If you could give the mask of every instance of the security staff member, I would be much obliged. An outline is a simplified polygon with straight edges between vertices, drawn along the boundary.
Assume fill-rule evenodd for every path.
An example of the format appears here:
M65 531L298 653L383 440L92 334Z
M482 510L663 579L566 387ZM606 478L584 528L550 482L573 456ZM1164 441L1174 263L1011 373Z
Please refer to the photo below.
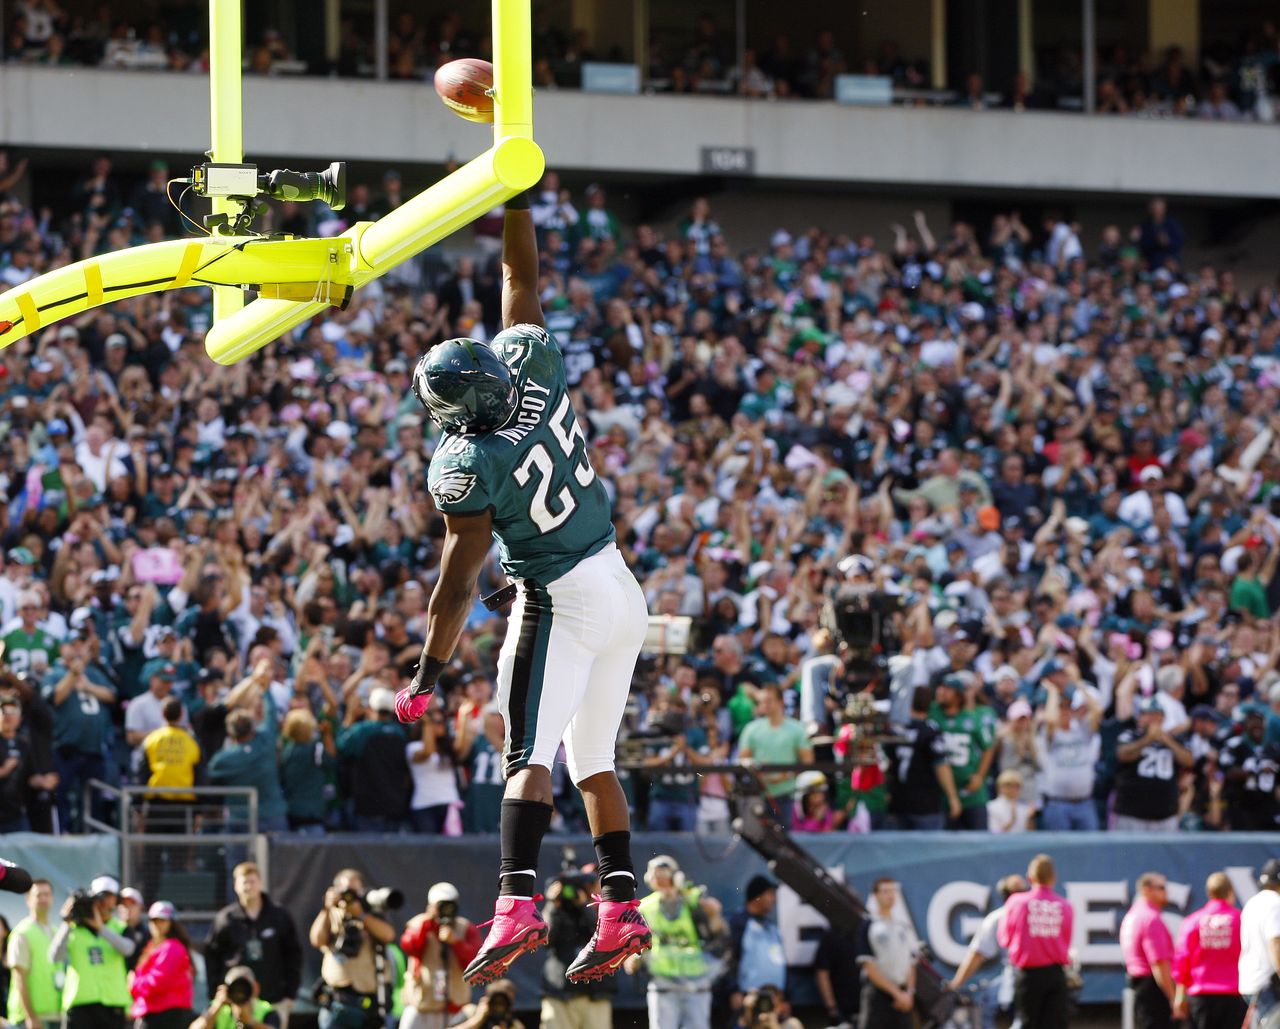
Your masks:
M723 938L727 932L719 902L687 887L675 858L658 854L649 863L643 880L654 891L640 901L640 910L653 934L652 950L642 957L650 975L647 1000L650 1029L709 1029L712 1002L711 983L715 969L706 951L706 942L715 937ZM629 971L638 965L638 960L627 966Z
M1052 891L1057 875L1049 855L1041 854L1031 860L1027 873L1032 889L1008 897L998 929L998 943L1009 950L1009 961L1015 968L1014 1005L1024 1029L1066 1029L1069 995L1066 975L1073 922L1073 910L1065 898Z
M36 879L25 895L29 914L14 927L9 936L5 961L12 972L8 998L8 1019L11 1024L29 1029L49 1029L61 1023L61 985L63 974L50 960L48 954L54 933L48 921L53 899L52 885L45 879Z
M882 877L873 884L869 917L864 926L863 946L859 961L864 974L864 984L859 1015L861 1029L911 1029L914 1023L916 964L919 942L912 928L896 917L895 912L899 895L899 884L891 877Z
M135 944L123 934L124 923L111 917L119 892L118 883L107 875L92 880L89 891L93 901L91 914L76 912L77 898L69 898L61 912L64 920L49 948L49 959L55 964L66 963L66 981L61 997L66 1029L124 1029L126 1012L133 1001L128 989L126 959L134 954Z
M385 919L365 910L362 901L366 888L361 873L353 868L338 872L325 896L324 907L313 920L309 935L311 945L322 951L321 978L331 994L330 1005L320 1012L320 1029L379 1029L383 1022L383 1016L391 1007L389 996L383 996L392 978L393 964L382 949L396 940L395 930Z
M263 998L275 1008L283 1024L287 1026L291 1004L299 989L302 971L302 950L293 918L286 909L275 903L264 891L260 869L254 862L242 862L233 869L233 886L237 901L219 911L214 919L204 952L209 982L223 981L229 966L245 965L252 969Z
M1174 1008L1175 1017L1190 1019L1193 1029L1215 1029L1218 1025L1235 1029L1243 1024L1248 1004L1239 996L1239 969L1241 912L1234 906L1234 894L1230 881L1224 872L1218 871L1209 876L1206 885L1208 903L1183 920L1175 946L1173 973L1177 986Z
M1134 993L1134 1015L1136 1029L1172 1029L1172 1009L1176 989L1172 974L1173 940L1160 915L1167 900L1167 881L1161 873L1148 872L1140 876L1138 882L1139 895L1123 920L1120 929L1120 943L1130 988Z

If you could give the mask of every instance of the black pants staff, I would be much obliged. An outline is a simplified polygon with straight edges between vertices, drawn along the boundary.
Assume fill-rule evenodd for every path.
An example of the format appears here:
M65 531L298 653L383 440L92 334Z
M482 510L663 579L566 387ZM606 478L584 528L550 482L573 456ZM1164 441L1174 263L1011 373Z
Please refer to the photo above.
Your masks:
M911 1029L914 1025L913 1012L904 1012L895 1008L891 995L879 989L870 982L866 982L863 987L858 1024L860 1029Z
M189 1009L179 1008L173 1008L157 1012L150 1013L134 1021L134 1029L187 1029L196 1016L194 1012Z
M1203 994L1190 996L1188 1001L1190 1020L1193 1029L1239 1029L1243 1025L1248 1005L1240 996L1232 994Z
M112 1007L97 1003L74 1006L67 1010L64 1025L68 1029L125 1029L126 1021L124 1008Z
M1068 1025L1068 1006L1070 1001L1064 969L1060 964L1033 968L1018 968L1015 980L1014 1003L1024 1029L1065 1029Z
M1172 1029L1173 1023L1171 1007L1168 998L1153 976L1139 977L1129 976L1128 984L1134 993L1134 1009L1135 1029Z

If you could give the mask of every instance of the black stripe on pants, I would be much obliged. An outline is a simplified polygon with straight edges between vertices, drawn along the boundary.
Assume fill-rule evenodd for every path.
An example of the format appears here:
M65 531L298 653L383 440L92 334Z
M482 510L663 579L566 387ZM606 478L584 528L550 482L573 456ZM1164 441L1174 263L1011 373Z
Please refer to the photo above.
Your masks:
M1189 1008L1190 1022L1193 1029L1239 1029L1243 1025L1248 1005L1240 996L1231 994L1203 994L1189 996Z
M1173 1024L1171 1007L1167 996L1152 976L1138 977L1130 976L1129 985L1134 992L1134 1021L1135 1029L1172 1029Z
M1021 1019L1022 1029L1066 1029L1068 1022L1068 1011L1069 997L1064 969L1059 965L1017 969L1014 996L1015 1009Z
M519 635L513 662L509 709L508 733L509 745L505 756L504 773L507 778L527 765L536 741L537 714L545 668L545 647L538 661L545 621L548 632L551 612L550 597L542 588L526 581Z

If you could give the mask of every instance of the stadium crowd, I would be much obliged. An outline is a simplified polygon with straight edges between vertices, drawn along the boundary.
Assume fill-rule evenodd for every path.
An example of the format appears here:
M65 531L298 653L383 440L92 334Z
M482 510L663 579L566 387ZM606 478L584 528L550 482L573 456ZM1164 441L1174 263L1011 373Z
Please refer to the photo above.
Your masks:
M672 46L651 40L643 87L647 92L737 96L766 99L833 99L840 74L888 77L903 104L950 104L971 109L1081 110L1084 65L1079 46L1065 44L1042 53L1039 77L1018 73L1010 82L985 82L979 73L966 74L961 89L934 91L928 60L903 54L897 42L885 40L863 53L828 27L805 41L784 33L736 54L733 28L690 10L688 45ZM1207 45L1199 61L1190 62L1181 47L1173 46L1158 54L1142 54L1122 41L1100 47L1096 85L1097 113L1272 122L1276 117L1274 97L1280 93L1280 35L1272 21L1242 34L1236 46ZM94 7L50 0L20 0L7 15L0 53L6 61L54 66L81 65L204 73L208 66L207 32L197 7L168 12L163 21L135 23L111 13L106 4ZM455 7L431 18L410 9L393 11L386 56L388 78L401 81L430 81L438 65L459 57L490 57L489 27ZM307 74L372 77L378 66L370 27L347 15L341 21L337 54L312 63L298 58L281 32L269 27L247 42L245 68L251 74ZM556 25L545 7L534 12L535 83L540 90L580 88L584 61L624 62L627 58L616 48L595 47L587 30Z
M1029 227L1012 211L981 231L960 221L936 235L922 216L881 240L843 225L777 232L761 246L727 238L703 198L665 239L650 224L622 228L600 186L573 198L550 172L532 202L541 238L547 324L560 342L595 466L612 498L619 541L656 614L691 618L690 651L643 660L628 722L643 762L671 767L631 779L644 820L660 829L725 828L733 799L728 778L693 766L730 760L804 763L826 755L867 761L853 773L771 776L777 817L813 832L904 827L1242 830L1274 827L1280 748L1280 491L1277 406L1280 299L1272 286L1243 291L1230 272L1182 265L1183 229L1158 198L1132 227L1109 226L1089 247L1060 215ZM493 700L494 661L506 621L477 604L431 717L408 732L395 721L390 700L418 660L443 529L424 482L436 433L407 387L416 358L451 333L485 339L497 329L499 287L491 226L479 222L472 256L423 255L251 360L222 368L202 353L211 299L198 289L143 296L52 325L4 351L0 377L3 695L0 831L79 829L84 781L256 787L263 828L484 832L496 829L503 725ZM0 155L0 289L14 288L53 266L173 231L160 168L131 188L99 157L61 211L27 209L24 163ZM269 214L273 226L327 231L398 204L399 178L389 173L378 195L358 183L342 216L282 204ZM869 751L856 693L872 684L888 702L895 741ZM885 610L873 633L822 613L849 596ZM560 781L557 828L581 825L572 788ZM481 578L485 594L502 583L495 560Z

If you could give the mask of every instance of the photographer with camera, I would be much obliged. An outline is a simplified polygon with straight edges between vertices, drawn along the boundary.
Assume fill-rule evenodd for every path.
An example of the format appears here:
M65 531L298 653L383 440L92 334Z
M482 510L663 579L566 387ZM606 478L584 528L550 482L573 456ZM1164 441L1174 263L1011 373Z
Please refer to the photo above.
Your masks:
M485 995L478 1004L469 1006L466 1019L456 1025L453 1029L525 1029L524 1025L514 1014L516 987L512 981L505 979L498 979L486 986Z
M134 954L135 943L124 935L125 924L114 916L119 890L118 882L110 876L99 876L92 881L88 890L77 890L68 898L61 911L64 920L49 947L49 959L56 965L66 963L65 983L62 994L62 1009L65 1014L65 1029L122 1029L126 1011L133 1003L128 989L126 959Z
M722 965L712 954L723 950L728 934L720 903L698 887L688 887L675 859L664 854L650 860L643 880L654 891L641 900L640 909L654 935L653 947L647 954L630 957L623 968L632 973L644 963L650 975L647 996L650 1029L709 1029L712 1003L712 984Z
M324 1001L319 1017L320 1029L379 1029L386 1013L391 1009L390 987L393 976L393 965L385 951L386 946L395 942L396 934L390 923L371 909L379 902L386 906L397 897L388 890L366 895L362 874L356 869L345 869L338 872L325 895L323 908L312 922L309 934L310 943L322 952L321 978L324 985Z
M441 882L429 888L426 911L411 919L400 938L400 945L408 961L403 995L405 1007L399 1023L400 1029L444 1029L471 999L471 991L462 977L462 972L479 951L481 940L479 929L458 914L459 894L453 883Z
M548 928L549 953L543 967L543 993L540 1022L541 1029L612 1029L611 997L617 991L613 977L580 983L570 982L565 973L582 948L593 936L596 926L596 909L590 905L592 894L597 891L595 874L578 868L573 850L565 848L562 858L562 871L547 885L543 918Z
M747 993L744 999L739 1025L743 1029L803 1029L803 1024L792 1015L790 1005L782 991L776 986L767 985Z
M228 969L222 984L218 986L207 1009L191 1022L188 1029L280 1029L280 1017L270 1003L261 998L259 984L249 966L238 965Z

